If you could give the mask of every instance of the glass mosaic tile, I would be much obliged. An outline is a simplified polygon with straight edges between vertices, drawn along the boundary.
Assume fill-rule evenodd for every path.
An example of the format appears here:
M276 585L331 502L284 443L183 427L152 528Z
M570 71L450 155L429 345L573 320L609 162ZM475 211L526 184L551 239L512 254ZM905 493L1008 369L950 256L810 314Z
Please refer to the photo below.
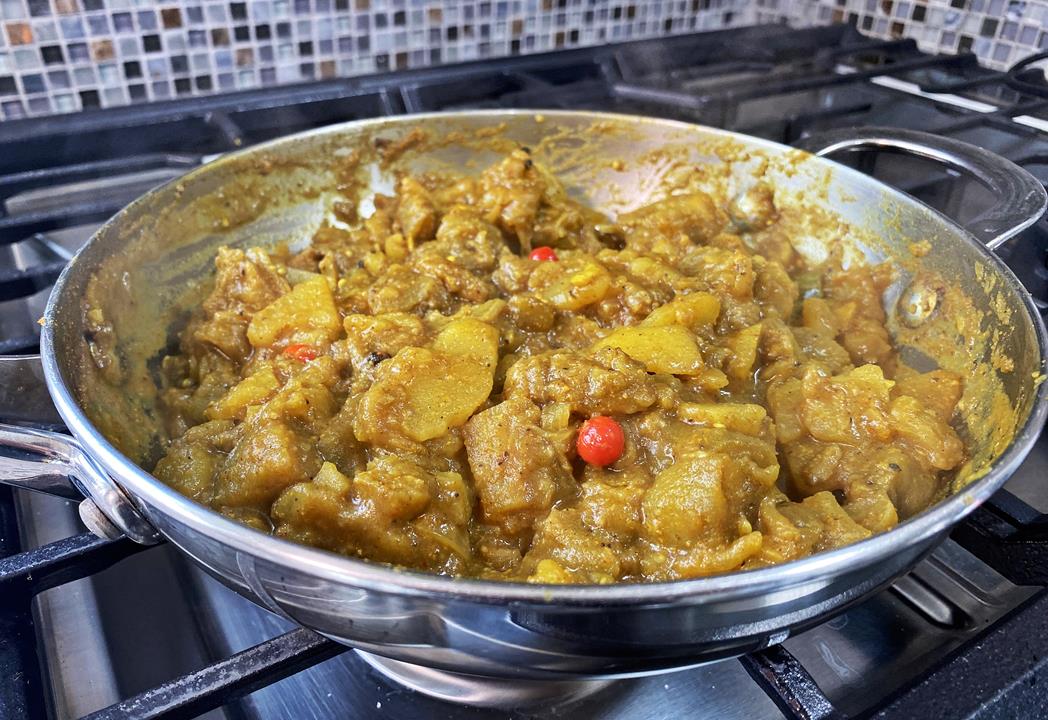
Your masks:
M64 70L57 71L51 71L47 73L47 80L52 90L64 90L71 87L71 79L68 71Z
M103 92L103 97L104 105L108 107L127 104L127 95L125 87L106 88Z
M58 40L59 35L57 26L53 20L44 20L40 21L34 21L32 25L34 37L36 42L41 44L50 42L54 42Z
M30 115L45 115L51 113L51 101L49 97L44 96L30 98L28 101L28 110Z
M130 13L113 13L113 27L116 32L134 32L134 19L132 18Z

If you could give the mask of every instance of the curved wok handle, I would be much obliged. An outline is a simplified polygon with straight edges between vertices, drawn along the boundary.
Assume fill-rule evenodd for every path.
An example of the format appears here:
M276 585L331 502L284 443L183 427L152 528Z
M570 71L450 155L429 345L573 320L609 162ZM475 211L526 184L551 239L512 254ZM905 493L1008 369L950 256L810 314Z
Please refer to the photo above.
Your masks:
M989 189L996 199L996 205L979 217L967 224L967 230L993 250L1040 219L1048 206L1048 192L1032 174L1010 161L984 149L964 142L923 132L893 128L866 127L860 128L833 130L812 135L797 142L796 146L820 156L826 156L843 151L889 149L931 159L972 176Z
M0 484L41 492L71 500L80 500L79 513L88 529L102 537L114 538L123 535L139 543L152 544L159 540L158 534L104 471L93 462L73 437L53 431L0 423ZM63 423L50 401L38 355L0 358L0 418L42 427L60 427Z
M10 425L0 424L0 484L41 492L71 500L80 500L79 510L81 518L89 530L102 537L111 538L125 536L144 545L159 542L159 535L103 470L98 467L71 436L55 432Z

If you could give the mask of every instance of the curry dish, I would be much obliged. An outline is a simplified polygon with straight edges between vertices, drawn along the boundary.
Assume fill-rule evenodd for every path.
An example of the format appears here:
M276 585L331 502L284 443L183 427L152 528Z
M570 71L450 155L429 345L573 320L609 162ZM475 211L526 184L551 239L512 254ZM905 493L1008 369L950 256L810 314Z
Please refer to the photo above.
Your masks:
M901 363L886 329L881 294L891 281L891 266L848 263L835 251L818 268L806 265L778 220L772 188L759 183L724 203L701 193L678 194L612 219L571 200L556 179L521 147L475 177L436 174L400 177L394 196L375 196L373 213L342 203L304 250L223 249L218 255L213 289L179 337L178 351L163 358L162 408L173 441L153 472L180 492L235 519L291 540L385 563L452 575L548 583L599 583L672 580L781 563L850 543L888 529L942 497L967 451L952 425L963 379L943 369L921 374Z

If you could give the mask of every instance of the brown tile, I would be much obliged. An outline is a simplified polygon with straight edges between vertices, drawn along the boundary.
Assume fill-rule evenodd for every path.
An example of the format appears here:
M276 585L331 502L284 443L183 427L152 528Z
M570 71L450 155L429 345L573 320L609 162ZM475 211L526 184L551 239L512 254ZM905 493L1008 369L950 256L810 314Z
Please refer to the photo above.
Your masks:
M239 67L243 67L253 65L254 61L254 52L252 48L239 48L236 52L236 65Z
M326 79L334 78L336 75L336 63L332 60L319 62L319 72L321 78Z
M70 14L78 12L80 11L78 0L54 0L55 11L60 14Z
M33 42L33 33L29 24L21 22L12 22L6 24L6 33L10 44L14 46L29 44Z
M355 7L357 11L366 11L370 9L370 0L355 0Z
M96 40L91 42L91 52L92 58L96 61L103 61L113 59L115 55L114 47L111 40Z
M182 18L180 8L174 8L160 9L163 27L166 29L173 29L182 27Z
M216 28L211 30L212 44L217 47L224 47L230 44L229 32L227 28Z
M428 15L429 21L433 24L437 24L441 23L442 19L442 10L440 7L428 8Z
M512 21L511 27L512 37L519 37L523 33L524 23L522 19L516 19Z

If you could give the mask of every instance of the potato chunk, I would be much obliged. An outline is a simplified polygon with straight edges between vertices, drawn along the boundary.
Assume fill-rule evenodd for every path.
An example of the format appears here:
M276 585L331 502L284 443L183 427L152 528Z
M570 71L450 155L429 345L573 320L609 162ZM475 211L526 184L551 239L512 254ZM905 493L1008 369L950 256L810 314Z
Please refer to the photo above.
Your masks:
M601 301L611 289L611 276L603 266L589 259L568 257L558 262L544 262L539 264L529 276L528 287L534 294L563 311L575 311Z
M319 276L299 283L292 290L258 312L252 319L247 331L248 340L255 347L270 346L279 340L286 340L290 343L306 343L331 342L339 336L341 328L341 320L330 289L325 279Z
M494 366L498 353L498 330L491 325L475 318L465 317L451 322L443 328L434 340L432 346L434 350L454 357L472 360L479 364Z
M727 532L729 523L728 501L721 487L725 458L699 451L682 458L659 474L647 492L642 503L644 532L646 537L662 545L685 547L701 539L713 539Z
M312 477L320 468L321 461L315 449L314 441L295 430L287 422L268 420L264 422L251 423L216 478L215 501L220 505L242 507L266 507L288 486Z
M438 217L432 198L424 186L416 180L410 176L402 179L398 187L399 201L396 213L396 219L401 231L411 247L416 243L431 240L434 236L437 229Z
M894 393L920 398L924 407L944 422L949 422L963 394L964 382L960 375L940 369L925 373L899 373Z
M681 403L678 409L678 415L684 420L701 426L721 428L756 436L764 429L767 412L763 406L754 404L728 403L715 404L711 403Z
M201 503L210 503L214 490L214 476L221 466L230 447L236 442L237 431L230 420L216 420L192 427L180 438L174 441L164 457L160 459L153 470L155 476L180 492Z
M727 341L733 352L726 369L728 376L738 380L744 380L752 374L755 366L763 328L763 324L759 323L739 331Z
M901 441L913 451L915 455L929 465L940 470L948 470L960 464L964 457L964 449L963 444L952 427L936 416L934 407L928 407L909 395L903 395L893 400L889 410L891 426Z
M694 375L701 371L703 364L702 357L692 333L681 325L662 325L653 327L624 327L615 331L595 344L594 349L610 347L618 348L634 359L644 364L648 372L681 375Z
M894 382L884 378L881 368L875 365L864 365L835 377L824 377L810 370L802 380L804 398L800 408L800 418L813 438L826 442L855 442L870 438L886 441L892 436L887 416L889 395Z
M470 557L470 548L464 525L469 519L470 495L458 473L429 471L414 462L390 456L379 456L352 479L340 472L334 464L326 462L312 480L290 486L274 503L272 513L278 535L351 555L362 555L378 561L452 572Z
M851 517L838 503L833 494L823 491L806 498L801 502L792 502L779 492L765 498L760 508L760 524L764 538L760 554L753 560L752 565L759 566L779 563L842 546L869 537L870 531L855 522Z
M546 513L562 490L574 484L567 461L539 425L541 413L535 405L523 399L511 399L477 414L466 426L464 434L465 446L477 493L482 516L486 522L498 524L511 534L518 534L530 528L538 518Z
M601 584L613 582L621 576L621 561L606 543L582 522L577 508L565 509L555 508L537 525L535 537L530 550L524 561L524 568L535 565L535 572L527 578L529 582L566 582L565 576L575 581Z
M378 379L361 398L353 430L358 440L391 447L402 445L403 438L421 442L445 435L449 429L464 424L491 393L498 356L498 330L488 324L469 317L450 322L436 338L431 348L408 347L402 350L391 360L382 365Z
M677 298L653 310L639 325L647 327L654 327L670 325L682 325L693 330L700 326L711 325L716 322L720 312L721 304L719 299L714 295L703 292L694 292Z
M271 366L266 365L257 372L243 379L226 394L208 408L205 413L208 418L214 420L243 419L247 407L251 405L257 405L271 398L281 386Z

